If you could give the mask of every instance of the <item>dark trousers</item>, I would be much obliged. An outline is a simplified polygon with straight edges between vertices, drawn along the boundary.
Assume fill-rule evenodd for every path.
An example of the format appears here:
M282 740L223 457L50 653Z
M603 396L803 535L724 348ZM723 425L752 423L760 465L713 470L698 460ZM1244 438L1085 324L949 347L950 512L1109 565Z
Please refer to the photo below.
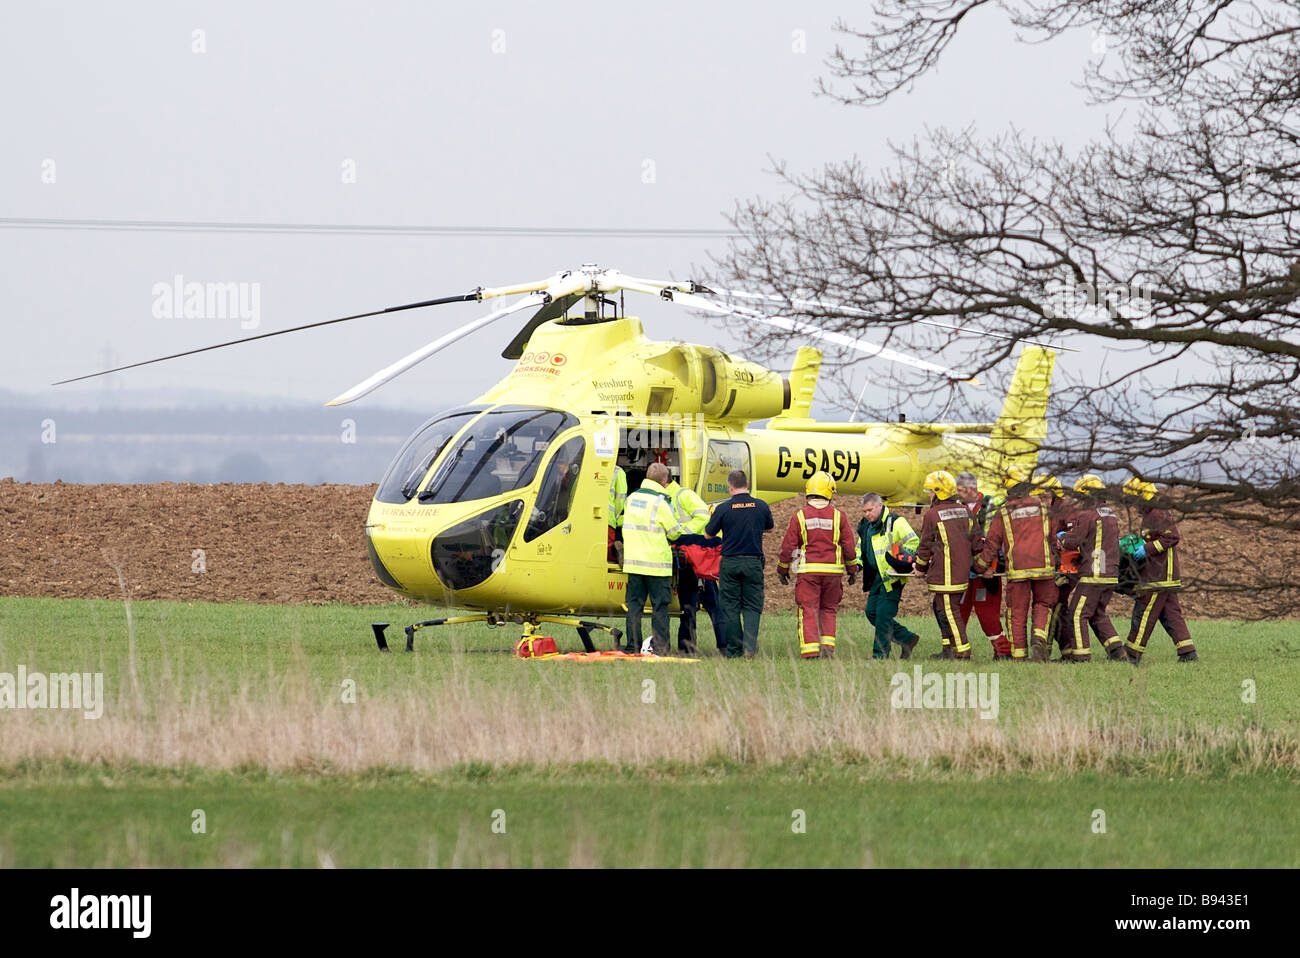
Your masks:
M653 576L631 573L627 577L626 597L627 605L625 632L629 652L639 653L642 645L642 620L645 602L648 596L652 607L652 633L651 648L656 655L664 655L670 650L669 611L672 594L671 576Z
M701 604L711 620L718 652L724 652L726 645L725 623L718 602L718 587L715 581L698 577L688 560L679 560L678 568L677 589L681 613L678 631L678 650L690 654L695 654L698 648L697 639L697 614Z
M907 629L896 620L903 590L903 585L888 589L883 586L879 578L870 587L865 612L868 622L875 627L875 635L872 652L873 658L881 659L890 657L891 641L906 645L916 638L916 634Z
M1139 593L1135 600L1127 646L1132 652L1142 655L1158 621L1163 626L1174 642L1179 656L1196 651L1182 612L1178 593L1172 590L1154 590Z
M726 656L730 658L740 657L744 653L757 654L759 628L764 599L763 563L759 557L745 556L723 556L720 565L719 589L726 632Z
M1054 640L1062 657L1068 656L1073 647L1068 621L1068 609L1070 596L1078 581L1078 576L1057 575L1058 596L1050 614L1048 628L1049 646Z

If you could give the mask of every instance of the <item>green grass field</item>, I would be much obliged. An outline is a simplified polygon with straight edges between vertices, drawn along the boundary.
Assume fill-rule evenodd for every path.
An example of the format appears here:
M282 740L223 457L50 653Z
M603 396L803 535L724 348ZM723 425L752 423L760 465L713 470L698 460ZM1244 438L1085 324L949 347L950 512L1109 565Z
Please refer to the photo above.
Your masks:
M1294 835L1300 830L1300 630L1292 623L1192 623L1202 662L1179 666L1168 638L1157 634L1142 667L992 664L986 640L976 639L973 670L997 677L996 718L982 719L974 708L892 709L895 673L959 671L926 656L938 646L932 622L910 622L924 637L916 660L872 662L864 617L845 610L837 661L796 661L791 615L765 617L758 660L596 664L527 661L473 650L510 648L518 630L470 626L423 630L413 655L377 653L368 623L389 620L400 650L401 624L438 613L398 605L371 607L131 603L131 629L122 604L102 601L0 598L0 672L103 672L106 702L97 720L69 710L0 710L0 864L15 866L233 865L238 866L705 866L1300 866ZM578 648L572 630L556 628L561 643Z

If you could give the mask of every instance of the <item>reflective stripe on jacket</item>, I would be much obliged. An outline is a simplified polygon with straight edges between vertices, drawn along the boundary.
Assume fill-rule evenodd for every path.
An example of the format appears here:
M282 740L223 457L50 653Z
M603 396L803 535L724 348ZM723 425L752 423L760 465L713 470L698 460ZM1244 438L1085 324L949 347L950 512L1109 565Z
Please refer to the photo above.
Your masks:
M1055 573L1051 542L1051 520L1048 506L1040 496L1030 495L1007 502L993 514L983 549L975 564L976 572L982 572L993 566L1000 550L1007 556L1007 576L1008 580L1052 578Z
M654 576L671 576L673 564L669 539L676 539L687 530L674 516L671 503L663 487L648 479L643 481L641 487L627 498L623 524L624 557L623 568L624 573Z
M793 515L782 543L777 568L782 573L789 571L796 547L800 550L799 566L794 570L797 574L843 574L847 568L855 571L858 563L853 533L843 513L831 505L815 506L810 502Z
M1178 548L1180 537L1177 525L1168 511L1161 509L1150 509L1143 514L1140 534L1146 545L1146 559L1140 570L1139 592L1162 591L1174 591L1182 588Z
M1109 505L1102 504L1081 510L1075 517L1074 524L1061 543L1061 550L1079 549L1079 582L1086 584L1118 585L1119 541L1119 528L1117 516Z
M667 486L665 491L669 498L676 521L684 526L687 534L702 535L710 517L708 506L693 490L683 487L674 480Z
M871 550L871 561L882 581L883 588L892 589L905 583L910 574L899 574L885 560L885 556L894 544L899 544L901 548L915 552L919 544L919 537L904 517L893 513L884 505L877 524L881 531L870 533L869 538L864 536L861 544L863 564L867 562L867 547ZM873 523L867 523L868 533L873 528Z
M924 573L930 591L948 593L964 592L969 584L973 550L982 542L974 520L966 505L955 498L936 501L924 514L917 555L916 568Z

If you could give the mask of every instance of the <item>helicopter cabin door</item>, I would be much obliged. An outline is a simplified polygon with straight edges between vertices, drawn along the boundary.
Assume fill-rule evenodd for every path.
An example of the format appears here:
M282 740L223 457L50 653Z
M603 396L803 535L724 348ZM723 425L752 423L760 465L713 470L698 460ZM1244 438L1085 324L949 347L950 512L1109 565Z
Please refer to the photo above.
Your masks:
M535 498L528 507L527 517L511 551L511 559L517 562L555 562L570 566L587 565L591 560L591 542L599 541L599 562L603 571L606 526L605 509L607 490L598 486L588 469L584 472L584 463L591 461L586 438L576 431L553 442L535 487Z
M752 492L754 488L754 480L750 447L746 440L710 439L699 478L697 491L706 504L711 506L730 497L727 482L728 473L736 469L743 470L749 478Z

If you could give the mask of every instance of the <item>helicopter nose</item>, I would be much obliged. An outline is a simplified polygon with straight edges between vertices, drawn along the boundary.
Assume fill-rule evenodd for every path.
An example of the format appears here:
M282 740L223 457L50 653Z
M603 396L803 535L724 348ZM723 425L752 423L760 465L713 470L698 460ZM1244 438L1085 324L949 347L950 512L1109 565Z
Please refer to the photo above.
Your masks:
M366 529L367 534L366 539L367 552L373 569L380 580L385 586L400 592L407 592L406 588L393 576L381 558L373 540L372 527L368 525Z
M435 535L431 545L432 564L439 579L446 588L453 590L467 589L485 582L498 568L505 556L526 506L522 499L515 499L460 522Z

